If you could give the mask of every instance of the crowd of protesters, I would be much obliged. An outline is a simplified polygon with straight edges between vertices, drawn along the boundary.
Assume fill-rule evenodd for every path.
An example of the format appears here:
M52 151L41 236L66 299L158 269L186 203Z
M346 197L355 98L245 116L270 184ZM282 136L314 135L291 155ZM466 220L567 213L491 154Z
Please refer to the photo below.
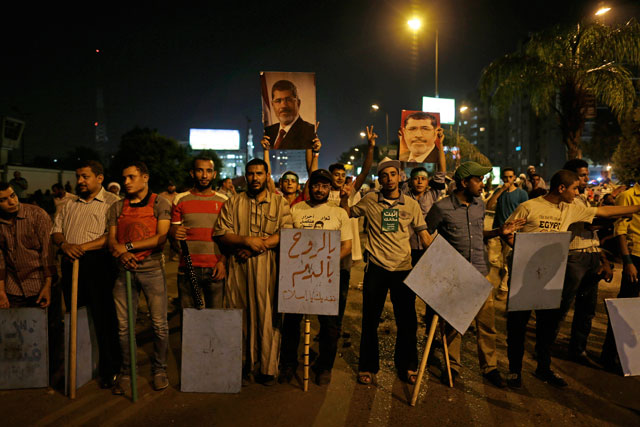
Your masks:
M236 189L231 179L221 179L219 189L212 188L218 174L211 159L197 156L190 167L191 187L180 193L174 184L158 195L148 185L153 178L143 162L133 161L122 170L122 183L105 183L103 166L92 159L77 166L75 195L68 186L53 184L51 192L36 192L25 200L28 184L17 171L12 181L0 184L0 307L48 307L61 291L65 306L69 310L73 261L80 260L78 305L89 307L98 336L100 385L121 396L130 384L130 361L124 273L131 272L134 285L133 305L137 307L139 291L145 293L153 331L152 377L156 391L168 387L167 354L169 343L167 288L162 250L168 239L179 257L178 286L181 308L195 307L185 256L187 250L207 308L238 308L246 311L243 327L243 383L290 383L298 367L301 315L279 314L274 303L277 299L279 230L286 228L320 228L341 231L339 313L335 316L320 316L319 354L313 368L317 385L330 384L349 289L353 247L361 247L360 233L353 233L353 223L363 226L365 267L359 364L356 380L363 385L376 384L379 362L378 323L389 292L397 326L394 360L398 377L410 384L416 383L418 369L416 295L402 281L426 251L437 231L495 287L474 320L480 367L485 380L497 387L521 387L525 333L530 311L509 312L507 323L509 373L498 371L494 299L504 300L508 294L514 232L572 232L572 237L561 307L553 310L536 310L536 378L560 388L568 384L551 369L550 347L555 341L559 325L573 304L575 308L568 351L574 362L619 372L620 368L610 327L599 363L590 359L585 350L595 312L598 282L612 278L611 262L616 256L624 263L620 297L638 296L640 204L638 187L615 186L609 180L590 187L588 162L578 159L569 161L546 182L531 165L522 175L509 166L501 168L502 185L493 190L484 182L491 169L469 161L448 172L442 149L432 176L419 164L405 177L405 164L386 158L378 162L375 181L366 182L373 160L377 134L367 128L368 147L360 175L348 178L344 164L335 163L326 170L317 168L322 145L317 136L307 154L308 181L303 185L294 171L285 172L275 183L269 172L270 138L263 139L264 159L249 160L245 169L246 189ZM448 342L453 384L461 371L461 335L448 325L442 337ZM394 212L393 221L383 220L383 212ZM443 141L442 129L433 129ZM443 370L443 383L450 379ZM427 308L428 319L435 313Z

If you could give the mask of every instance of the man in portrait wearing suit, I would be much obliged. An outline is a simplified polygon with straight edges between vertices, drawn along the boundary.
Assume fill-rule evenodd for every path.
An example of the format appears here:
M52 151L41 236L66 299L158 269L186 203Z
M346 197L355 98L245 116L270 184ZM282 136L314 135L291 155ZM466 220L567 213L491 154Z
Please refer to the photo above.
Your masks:
M298 97L296 86L290 81L286 80L279 80L272 86L272 106L279 122L265 128L264 138L270 140L271 148L274 149L286 150L293 149L311 149L316 132L314 125L305 121L300 117L299 112L301 101Z
M439 136L441 141L443 132L438 126L436 117L431 114L423 112L415 112L406 117L402 125L400 133L401 138L405 141L406 149L401 145L401 149L398 160L403 161L419 163L435 163L438 157L438 152L439 148L435 142Z

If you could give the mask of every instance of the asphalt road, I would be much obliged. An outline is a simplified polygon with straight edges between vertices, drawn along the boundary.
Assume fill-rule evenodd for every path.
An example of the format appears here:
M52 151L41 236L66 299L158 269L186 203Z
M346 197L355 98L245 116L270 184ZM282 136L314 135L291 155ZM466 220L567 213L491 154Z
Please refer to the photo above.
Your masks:
M330 386L318 387L312 381L306 394L298 382L270 387L252 383L237 394L183 393L179 391L180 329L178 311L170 313L169 389L158 392L152 390L149 357L152 350L150 326L143 303L138 314L138 347L139 399L134 405L129 397L113 396L109 390L101 390L94 380L78 390L76 399L72 401L56 389L36 389L0 391L1 426L47 425L205 425L228 426L262 425L285 426L322 426L503 425L640 425L640 382L638 378L617 376L601 370L578 365L565 359L572 313L562 326L554 351L553 368L569 382L567 389L559 390L541 382L532 375L536 365L532 359L533 341L527 340L523 374L523 388L517 391L496 388L482 379L478 365L475 338L470 331L463 338L463 369L454 389L443 385L439 381L440 371L434 366L425 380L416 407L408 406L412 389L397 378L393 369L393 352L395 329L391 305L388 299L380 326L382 368L378 376L378 386L364 386L356 383L362 292L357 288L362 279L362 263L355 263L343 329L351 335L349 339L342 338ZM601 282L598 311L590 338L588 352L595 357L599 354L606 330L606 316L603 305L603 298L616 296L621 272L618 265L612 284ZM505 302L498 302L497 313L499 370L507 372ZM176 298L176 262L167 262L169 297ZM418 330L420 350L425 344L425 324L421 323ZM533 338L534 324L532 319L528 329L528 336ZM424 304L419 300L416 307L424 313ZM312 322L313 334L317 331L317 321ZM302 366L297 374L302 378Z

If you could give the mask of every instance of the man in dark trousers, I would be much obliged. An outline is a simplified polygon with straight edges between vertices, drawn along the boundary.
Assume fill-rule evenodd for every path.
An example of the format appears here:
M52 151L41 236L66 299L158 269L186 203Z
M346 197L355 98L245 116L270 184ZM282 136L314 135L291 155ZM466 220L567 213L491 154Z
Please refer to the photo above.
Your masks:
M96 161L86 161L79 165L76 172L78 197L62 205L55 218L52 236L54 244L64 253L61 266L62 274L62 285L67 311L70 311L72 270L74 260L79 259L78 307L87 306L95 326L99 350L99 364L100 386L104 388L112 388L115 382L115 378L121 363L117 332L117 320L112 296L116 267L106 247L106 219L107 213L112 204L119 200L117 196L105 190L102 186L104 175L103 166Z

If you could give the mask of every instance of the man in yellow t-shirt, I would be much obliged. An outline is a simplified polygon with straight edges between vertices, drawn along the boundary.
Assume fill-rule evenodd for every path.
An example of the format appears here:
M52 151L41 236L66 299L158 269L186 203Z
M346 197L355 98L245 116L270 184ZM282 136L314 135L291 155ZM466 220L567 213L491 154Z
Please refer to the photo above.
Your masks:
M590 207L573 203L574 198L578 195L579 177L574 171L560 170L551 177L550 191L547 195L532 199L519 205L507 221L513 221L524 217L527 221L520 232L556 232L567 231L570 225L577 222L591 223L594 217L614 217L640 212L640 205L628 206L612 206ZM558 308L548 310L536 310L536 340L537 368L534 375L545 382L557 387L566 387L567 383L550 369L550 348L553 343L561 312ZM532 310L509 312L507 316L507 334L509 367L510 373L506 382L510 387L519 388L522 384L521 375L526 327ZM513 235L510 235L508 244L513 244Z

